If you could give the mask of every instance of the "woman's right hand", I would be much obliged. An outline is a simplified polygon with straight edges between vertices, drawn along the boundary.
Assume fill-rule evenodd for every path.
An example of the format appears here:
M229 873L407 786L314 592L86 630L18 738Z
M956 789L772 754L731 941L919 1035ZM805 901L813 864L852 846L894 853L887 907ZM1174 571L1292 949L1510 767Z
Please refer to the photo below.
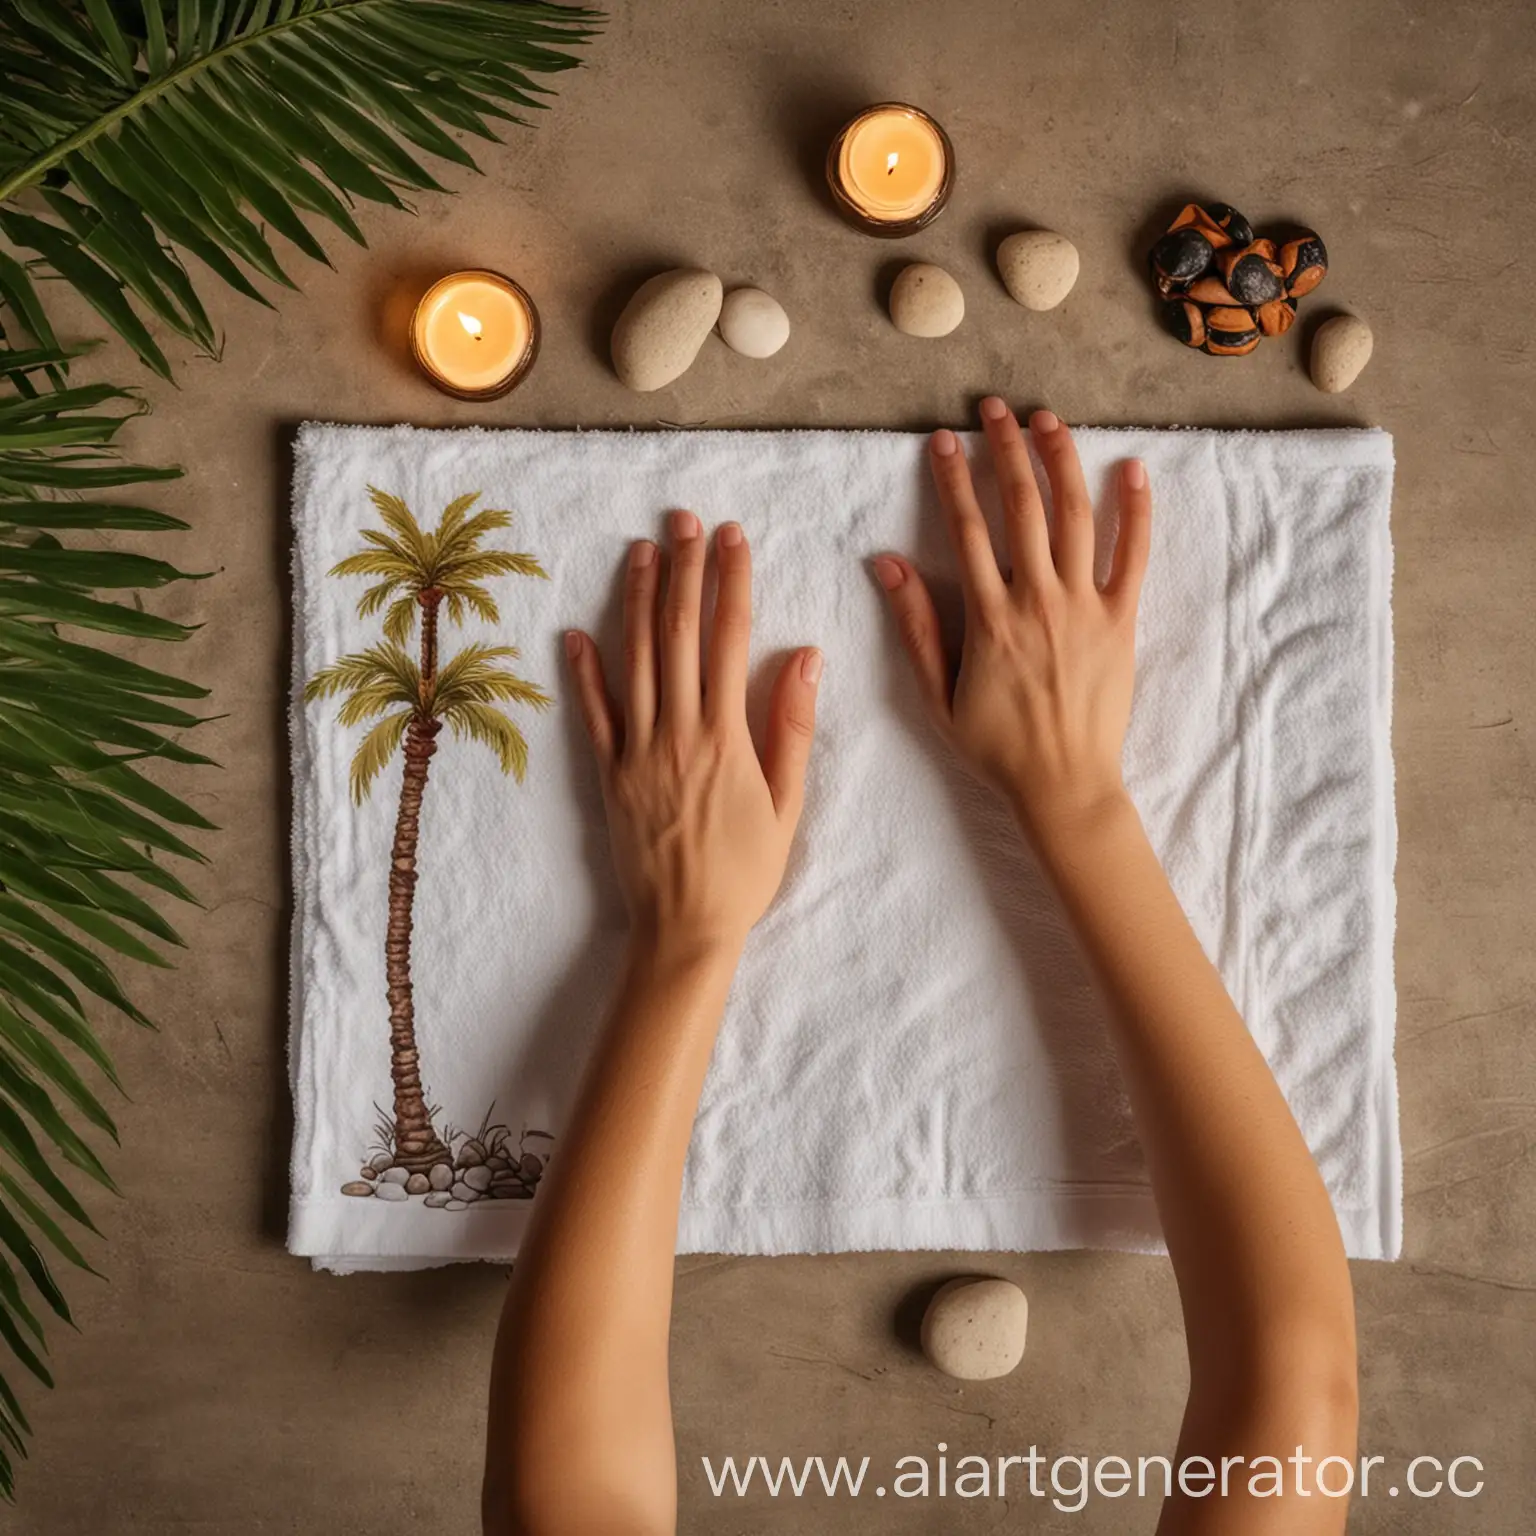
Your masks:
M1094 577L1095 531L1093 509L1071 433L1050 411L1036 411L1029 426L1051 486L1055 514L1048 524L1020 426L1005 401L989 396L979 408L1001 495L1012 578L1003 576L958 437L941 429L930 440L930 463L959 563L965 607L965 637L957 673L945 654L937 615L927 587L909 560L889 553L874 562L930 712L967 767L1009 799L1037 846L1055 831L1123 797L1121 757L1133 691L1136 611L1150 543L1150 493L1144 464L1132 459L1120 466L1120 527L1110 575L1101 589Z

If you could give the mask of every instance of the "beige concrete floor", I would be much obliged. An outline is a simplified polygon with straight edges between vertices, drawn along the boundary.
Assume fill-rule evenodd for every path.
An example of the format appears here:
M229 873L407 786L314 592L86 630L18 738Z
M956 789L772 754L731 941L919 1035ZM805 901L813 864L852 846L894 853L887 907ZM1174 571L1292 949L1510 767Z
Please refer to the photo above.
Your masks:
M1294 0L1284 6L982 1L962 6L676 0L621 12L541 125L409 217L369 217L370 250L342 247L272 314L233 298L218 305L229 340L222 366L189 358L132 440L141 455L185 462L189 478L159 499L195 527L153 547L218 575L162 605L208 625L178 658L223 712L204 744L226 767L186 779L192 797L222 824L179 971L133 978L161 1033L103 1023L134 1101L123 1110L122 1203L97 1200L110 1285L76 1284L81 1334L56 1339L57 1392L28 1397L39 1433L10 1528L43 1535L474 1529L486 1356L504 1281L489 1266L409 1277L323 1278L284 1254L286 859L286 441L300 419L506 424L959 425L989 389L1087 423L1380 424L1395 432L1400 1047L1408 1232L1401 1264L1358 1266L1366 1448L1400 1465L1415 1453L1480 1456L1489 1486L1479 1499L1371 1499L1352 1515L1362 1533L1527 1532L1536 1498L1536 1073L1533 1069L1532 571L1536 553L1531 487L1536 17L1524 1ZM1150 1530L1153 1512L1099 1500L1072 1517L1039 1500L713 1500L699 1456L854 1452L884 1469L901 1453L1149 1453L1170 1447L1185 1385L1176 1295L1163 1262L1105 1255L1004 1256L982 1262L1030 1292L1034 1335L1025 1365L1004 1382L962 1388L927 1371L905 1337L921 1288L976 1263L956 1255L682 1261L673 1351L685 1532ZM1353 393L1324 398L1306 381L1302 335L1230 362L1184 353L1155 329L1132 248L1153 215L1188 190L1233 200L1254 218L1314 221L1335 263L1303 318L1356 308L1376 327L1376 360ZM387 332L412 285L458 263L505 267L534 291L547 325L544 356L525 388L489 408L453 405L410 374ZM797 325L779 358L751 365L710 342L692 373L659 397L628 395L603 366L605 329L636 276L685 259L779 294ZM849 108L892 95L924 103L949 126L962 170L956 199L935 228L898 248L861 238L832 219L814 185L825 140ZM1003 295L988 261L996 234L1032 222L1067 231L1084 256L1080 285L1059 313L1028 316ZM877 298L895 263L914 256L947 264L969 297L965 326L946 343L909 341L890 329Z

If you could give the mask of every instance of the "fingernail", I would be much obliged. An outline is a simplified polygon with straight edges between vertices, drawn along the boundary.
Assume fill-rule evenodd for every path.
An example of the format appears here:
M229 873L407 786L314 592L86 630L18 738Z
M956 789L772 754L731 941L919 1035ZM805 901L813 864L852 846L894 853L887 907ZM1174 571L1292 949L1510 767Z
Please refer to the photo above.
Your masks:
M719 544L726 547L737 547L743 542L743 532L738 523L727 523L720 528L717 535Z
M1138 459L1132 459L1125 462L1124 475L1127 486L1134 490L1139 490L1145 487L1147 483L1147 471L1144 462Z
M801 665L802 679L813 686L818 683L821 677L823 669L823 659L822 654L819 650L811 649L804 655Z
M1054 432L1060 427L1060 422L1057 416L1049 410L1038 410L1032 414L1030 420L1031 428L1035 433L1043 436Z
M632 569L642 569L651 565L655 558L656 548L654 544L648 541L638 541L631 547L630 556L630 564Z
M899 562L889 557L877 557L874 563L876 576L883 588L891 592L901 585L904 579L904 572Z
M937 456L946 457L955 454L958 449L958 441L953 431L946 429L940 429L932 435L930 442L931 451Z
M567 658L574 660L582 651L582 635L577 631L567 631L564 641Z
M680 541L686 541L697 537L700 531L699 521L695 515L686 511L678 511L671 514L670 525L673 537Z
M982 399L979 406L980 415L987 420L995 421L1003 419L1007 415L1008 408L1005 401L996 396L989 396Z

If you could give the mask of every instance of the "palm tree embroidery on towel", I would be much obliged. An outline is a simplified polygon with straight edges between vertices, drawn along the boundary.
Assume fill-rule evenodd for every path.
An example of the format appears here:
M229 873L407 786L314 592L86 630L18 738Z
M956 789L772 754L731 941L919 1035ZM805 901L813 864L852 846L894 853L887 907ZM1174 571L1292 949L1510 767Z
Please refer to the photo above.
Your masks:
M438 1107L428 1103L420 1066L411 957L422 804L442 728L491 748L503 772L522 782L529 762L526 737L500 705L547 710L554 698L500 664L520 658L516 647L469 642L445 660L439 654L439 620L461 626L468 614L498 624L499 608L484 583L495 576L548 577L531 554L480 548L485 535L511 525L512 513L489 508L470 514L480 492L458 496L444 509L435 532L423 529L403 500L370 486L368 495L386 528L361 530L366 547L338 562L328 575L375 578L357 604L360 618L383 612L383 642L344 657L315 674L304 690L305 702L343 696L337 723L347 727L373 722L354 754L349 775L352 800L360 805L397 750L403 754L403 771L389 867L385 953L393 1102L392 1114L379 1109L378 1148L341 1192L399 1202L421 1194L426 1205L459 1210L481 1199L531 1199L547 1160L550 1136L525 1127L515 1147L509 1126L491 1124L492 1104L474 1135L438 1122ZM406 648L420 620L417 655Z

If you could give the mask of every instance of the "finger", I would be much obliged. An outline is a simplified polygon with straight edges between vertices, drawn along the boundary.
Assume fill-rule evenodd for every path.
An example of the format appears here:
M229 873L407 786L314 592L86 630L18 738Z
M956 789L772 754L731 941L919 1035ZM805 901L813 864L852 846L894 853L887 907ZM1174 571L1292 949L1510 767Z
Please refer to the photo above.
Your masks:
M895 555L881 555L875 562L875 574L886 592L905 649L912 664L925 703L940 725L949 722L951 709L949 670L944 652L938 616L930 594L921 577L907 561Z
M749 663L752 611L750 550L740 525L727 522L716 535L717 589L707 675L706 704L711 720L726 721L744 718Z
M1064 583L1080 588L1093 584L1094 532L1093 508L1070 430L1050 411L1034 412L1030 422L1035 444L1045 466L1053 497L1053 545L1056 569Z
M1003 400L993 395L981 401L980 412L993 460L1004 509L1008 546L1016 580L1035 586L1055 575L1044 508L1028 450L1016 417Z
M996 561L989 530L974 491L965 456L955 433L943 428L930 438L930 464L958 559L962 582L968 605L983 605L1001 602L1007 594Z
M700 713L700 615L706 547L699 520L692 512L676 511L669 520L672 543L671 565L660 625L661 675L661 713L673 727L686 727L697 721Z
M578 705L599 766L606 771L612 761L615 742L615 726L597 649L591 638L580 631L569 631L565 639L565 648L575 681Z
M631 546L626 581L624 624L625 694L625 741L627 750L642 747L650 738L657 715L657 689L655 647L655 612L659 570L657 546L646 539Z
M1105 590L1107 596L1135 611L1150 554L1152 505L1150 485L1145 465L1141 460L1133 459L1122 464L1119 491L1119 525L1110 575Z
M823 667L821 651L809 647L793 654L781 669L773 688L763 766L765 776L780 819L797 823L803 803L805 773L814 737L817 694Z

